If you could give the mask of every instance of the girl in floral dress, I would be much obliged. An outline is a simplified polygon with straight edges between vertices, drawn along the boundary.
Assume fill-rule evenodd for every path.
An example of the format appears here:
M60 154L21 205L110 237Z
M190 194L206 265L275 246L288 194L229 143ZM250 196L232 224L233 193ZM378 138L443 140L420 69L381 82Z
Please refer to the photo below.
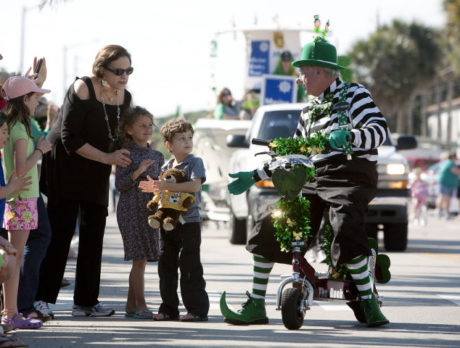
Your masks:
M120 128L120 134L124 139L124 146L129 151L132 162L127 168L116 167L115 185L120 194L117 209L117 219L123 242L126 261L132 260L132 267L129 278L129 289L125 308L127 317L138 319L152 319L152 313L147 307L144 294L144 274L147 261L157 261L159 256L159 231L151 228L148 224L148 216L153 213L147 209L147 203L151 198L151 194L142 192L138 188L139 182L147 179L147 175L158 180L164 160L162 153L153 149L149 143L153 133L153 117L146 109L139 107L126 110L121 119Z

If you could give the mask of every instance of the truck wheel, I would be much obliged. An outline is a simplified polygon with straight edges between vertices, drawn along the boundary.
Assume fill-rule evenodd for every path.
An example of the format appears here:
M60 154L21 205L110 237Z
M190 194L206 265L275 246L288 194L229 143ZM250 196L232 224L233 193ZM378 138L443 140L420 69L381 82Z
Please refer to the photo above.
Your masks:
M301 297L301 293L299 289L295 288L288 288L282 292L282 298L281 303L282 317L283 323L287 329L292 330L297 330L302 326L304 318L304 312L300 308Z
M246 219L237 219L232 213L230 221L230 235L229 240L231 244L238 244L238 245L247 243L246 242Z
M408 230L408 223L392 223L390 224L385 224L384 229L384 246L387 251L403 251L407 248Z

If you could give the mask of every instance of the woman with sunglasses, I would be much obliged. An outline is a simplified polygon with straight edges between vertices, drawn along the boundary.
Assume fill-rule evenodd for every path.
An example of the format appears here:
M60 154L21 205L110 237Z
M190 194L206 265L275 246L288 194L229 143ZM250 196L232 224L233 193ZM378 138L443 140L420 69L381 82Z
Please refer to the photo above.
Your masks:
M130 75L133 71L130 55L126 49L117 45L109 45L99 51L93 64L92 76L77 79L68 90L54 126L47 137L53 148L43 159L41 186L48 199L48 211L52 232L52 239L46 256L41 267L39 288L36 299L35 309L45 315L54 316L47 304L56 302L65 268L71 240L74 233L78 215L79 227L79 253L77 261L74 297L73 316L111 316L115 310L103 306L98 301L103 241L106 219L108 214L109 178L112 165L127 167L131 162L128 150L119 148L118 128L121 114L131 103L131 94L125 89Z
M214 114L214 118L219 120L226 119L239 119L239 108L237 104L232 97L231 91L227 88L223 88L218 95L217 99L217 103Z

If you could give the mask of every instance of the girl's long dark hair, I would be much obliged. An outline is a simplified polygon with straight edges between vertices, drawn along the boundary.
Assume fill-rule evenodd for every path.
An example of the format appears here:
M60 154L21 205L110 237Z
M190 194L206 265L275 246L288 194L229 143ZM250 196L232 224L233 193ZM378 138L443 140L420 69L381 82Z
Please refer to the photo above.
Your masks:
M30 112L28 108L24 102L24 98L33 96L34 92L31 92L23 96L8 100L7 104L2 111L7 115L7 120L9 132L10 132L12 128L18 121L24 124L27 134L32 140L33 138L31 131L29 118Z
M122 146L126 146L134 139L128 134L127 129L132 126L139 116L145 116L150 117L153 123L154 117L149 111L142 107L136 106L137 107L132 107L125 110L121 117L119 128L119 135L122 142Z

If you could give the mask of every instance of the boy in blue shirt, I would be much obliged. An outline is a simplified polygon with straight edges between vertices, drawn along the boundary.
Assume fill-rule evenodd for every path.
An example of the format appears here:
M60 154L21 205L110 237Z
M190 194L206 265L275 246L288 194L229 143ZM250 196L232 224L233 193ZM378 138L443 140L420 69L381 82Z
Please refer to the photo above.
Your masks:
M157 315L153 318L158 321L179 319L179 301L177 293L178 277L177 268L181 268L180 284L182 299L188 313L180 318L181 321L208 321L209 301L205 287L206 283L203 277L203 269L200 259L201 232L200 223L202 219L199 212L199 206L201 199L201 185L206 181L205 170L202 159L191 154L193 147L193 129L190 123L183 120L170 120L161 129L161 134L166 147L172 155L171 159L162 167L163 171L169 168L175 168L185 170L189 181L182 183L169 183L148 178L148 181L141 182L139 186L143 192L150 192L166 190L178 192L188 192L194 194L195 198L194 202L182 216L185 223L179 225L172 231L166 232L161 229L161 245L158 269L160 281L160 293L163 300Z

